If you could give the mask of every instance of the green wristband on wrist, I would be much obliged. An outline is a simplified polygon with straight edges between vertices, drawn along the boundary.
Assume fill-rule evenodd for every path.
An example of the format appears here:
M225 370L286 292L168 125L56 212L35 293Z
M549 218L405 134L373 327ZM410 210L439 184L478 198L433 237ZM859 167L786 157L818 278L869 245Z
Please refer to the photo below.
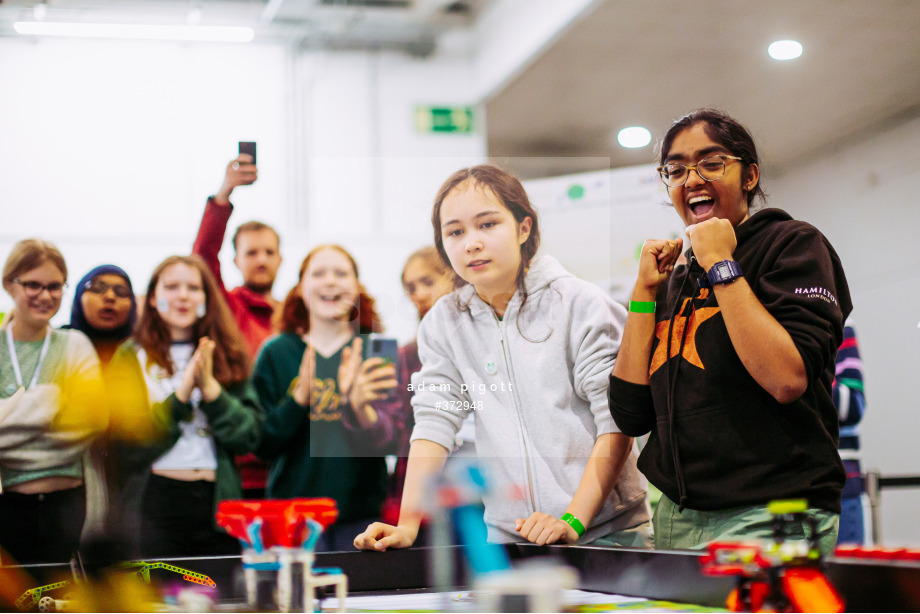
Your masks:
M565 513L559 519L569 524L575 531L579 537L583 536L586 530L584 526L581 521L570 513Z
M635 313L655 313L656 301L631 301L629 303L628 311Z

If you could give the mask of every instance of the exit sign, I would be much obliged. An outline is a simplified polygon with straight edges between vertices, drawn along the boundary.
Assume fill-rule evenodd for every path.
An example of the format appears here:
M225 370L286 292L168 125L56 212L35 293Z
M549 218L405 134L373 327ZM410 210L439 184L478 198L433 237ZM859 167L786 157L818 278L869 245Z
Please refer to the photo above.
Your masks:
M421 132L446 133L471 133L473 129L473 109L469 107L416 107L415 115L416 131Z

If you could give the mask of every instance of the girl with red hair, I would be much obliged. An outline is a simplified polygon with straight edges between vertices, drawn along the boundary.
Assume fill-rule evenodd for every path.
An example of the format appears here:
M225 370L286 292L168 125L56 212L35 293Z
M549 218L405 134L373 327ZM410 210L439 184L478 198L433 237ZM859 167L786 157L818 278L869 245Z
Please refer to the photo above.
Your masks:
M384 455L393 452L399 430L398 401L390 392L396 387L395 366L377 358L363 359L368 334L383 331L372 300L358 282L358 268L352 256L340 246L326 245L313 249L301 264L298 284L289 292L281 312L281 333L262 347L253 375L254 384L267 415L259 455L272 462L267 489L268 498L330 497L336 500L340 514L337 523L325 531L317 550L339 550L351 546L356 531L378 515L386 493L387 477Z

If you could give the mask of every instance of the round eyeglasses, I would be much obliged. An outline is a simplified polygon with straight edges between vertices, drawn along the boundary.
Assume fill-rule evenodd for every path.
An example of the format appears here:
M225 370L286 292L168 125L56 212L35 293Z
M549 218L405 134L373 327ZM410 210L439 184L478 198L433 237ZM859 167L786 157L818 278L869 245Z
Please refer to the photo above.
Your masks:
M103 295L110 289L111 289L116 297L121 298L129 298L131 295L131 291L128 286L121 284L109 284L101 280L96 279L89 281L84 284L84 289L94 294Z
M669 187L674 188L682 186L687 182L691 168L695 170L703 180L710 182L720 180L725 173L726 161L731 160L742 161L741 157L720 154L700 160L695 164L689 166L677 163L669 163L656 168L663 182Z

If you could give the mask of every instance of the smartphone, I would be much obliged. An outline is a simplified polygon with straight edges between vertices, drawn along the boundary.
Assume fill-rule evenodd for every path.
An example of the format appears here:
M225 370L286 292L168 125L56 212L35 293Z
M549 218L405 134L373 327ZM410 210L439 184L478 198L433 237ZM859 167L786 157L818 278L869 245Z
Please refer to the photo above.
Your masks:
M239 154L249 154L252 158L251 164L256 164L256 142L239 142Z
M369 341L369 346L367 358L376 357L380 357L387 363L396 365L398 362L398 344L397 339L393 338L377 337L371 337Z

